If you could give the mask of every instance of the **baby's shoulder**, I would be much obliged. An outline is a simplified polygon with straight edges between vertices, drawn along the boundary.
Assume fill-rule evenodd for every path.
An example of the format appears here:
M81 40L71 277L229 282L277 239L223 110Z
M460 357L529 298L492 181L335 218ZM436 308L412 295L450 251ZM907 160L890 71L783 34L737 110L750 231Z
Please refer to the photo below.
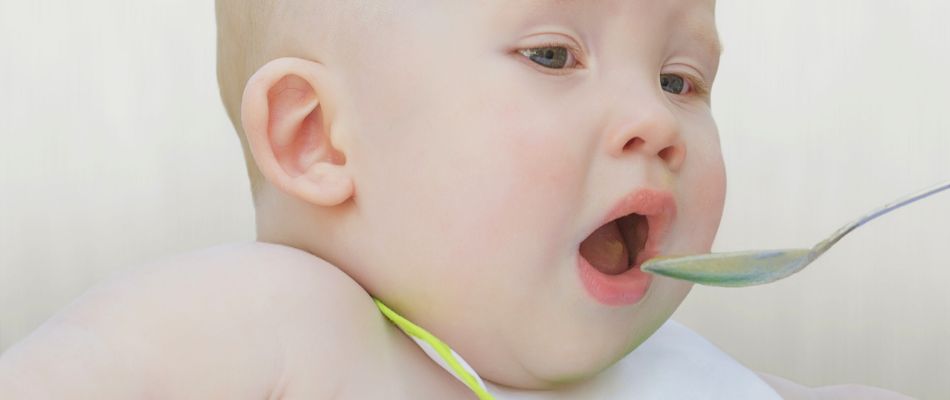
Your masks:
M162 260L155 266L142 268L140 285L155 286L153 304L165 303L167 323L192 332L197 328L213 334L196 336L182 342L182 358L187 352L203 353L208 360L241 360L228 375L259 379L267 388L266 398L328 398L341 390L340 386L355 372L366 373L373 369L373 357L378 357L366 343L380 343L379 337L387 332L386 322L365 290L344 272L328 262L307 252L288 246L258 242L218 246ZM204 366L193 371L190 377L207 380L200 372Z
M200 283L205 290L228 294L239 308L219 313L235 329L255 332L252 342L259 343L264 354L280 356L275 359L259 358L279 365L280 373L271 376L271 389L266 398L284 399L445 398L467 398L468 390L434 363L409 339L383 316L368 293L355 281L334 265L309 253L291 247L256 242L208 249L209 261L199 257L181 263L185 270L201 268ZM249 363L250 372L260 374L260 364ZM208 309L207 314L219 314L217 309ZM239 346L232 346L231 351L242 350ZM225 279L233 279L235 283L227 284Z
M342 271L323 259L301 250L287 246L258 242L217 246L161 259L120 274L91 292L109 293L144 308L175 323L192 326L221 325L249 332L265 331L283 341L294 339L295 331L307 330L307 335L330 335L347 329L368 328L368 326L352 326L368 320L384 322L371 298L362 287Z
M387 331L386 322L367 293L353 280L329 263L303 251L284 246L254 242L219 246L161 259L124 272L91 289L17 346L16 354L5 359L7 368L26 372L20 387L31 390L44 387L49 398L131 398L335 398L355 373L372 375L376 348L365 343L380 343ZM76 354L71 365L56 354ZM75 392L79 387L96 389L94 393ZM58 364L55 370L43 367Z

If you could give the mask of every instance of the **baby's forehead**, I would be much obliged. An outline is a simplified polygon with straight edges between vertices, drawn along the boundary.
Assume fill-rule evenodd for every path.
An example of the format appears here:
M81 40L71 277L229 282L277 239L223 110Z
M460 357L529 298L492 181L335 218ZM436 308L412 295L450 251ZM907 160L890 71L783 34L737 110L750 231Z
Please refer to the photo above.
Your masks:
M713 16L716 4L715 0L557 0L476 0L479 7L495 9L503 13L531 12L537 14L547 11L570 10L576 15L587 14L599 14L615 19L623 18L632 14L652 15L670 10L680 13L690 13L696 16Z
M373 8L377 11L392 7L382 14L386 17L398 16L396 20L406 24L413 24L418 22L411 14L423 13L436 18L442 17L453 21L454 27L447 34L477 27L496 34L510 30L514 32L527 27L551 27L562 25L568 28L591 32L602 31L608 36L622 36L632 40L636 39L630 33L632 27L650 25L646 30L665 36L674 35L695 43L709 56L718 58L721 48L715 21L716 0L449 0L363 0L363 7ZM358 35L368 35L367 30L354 32Z
M420 46L418 34L424 37L441 36L442 41L452 41L454 36L463 35L480 40L510 41L518 35L527 36L526 32L538 28L564 28L575 31L581 36L600 36L630 49L633 41L643 42L672 40L688 44L708 60L718 60L721 49L715 24L715 0L345 0L230 0L270 3L270 28L284 33L274 35L272 42L281 48L292 42L308 48L316 54L332 53L347 59L365 61L382 47L402 48L408 46ZM286 29L292 25L293 34Z
M323 23L354 23L391 20L400 14L425 14L436 17L441 13L448 13L454 10L468 10L477 9L481 12L463 14L476 20L479 16L491 15L492 23L504 22L515 16L524 15L542 18L545 13L568 11L575 15L599 15L606 19L615 20L631 14L655 14L672 11L680 15L681 19L690 21L694 28L702 24L714 26L715 0L345 0L230 0L258 3L262 12L268 13L272 12L279 18L298 18L303 14Z

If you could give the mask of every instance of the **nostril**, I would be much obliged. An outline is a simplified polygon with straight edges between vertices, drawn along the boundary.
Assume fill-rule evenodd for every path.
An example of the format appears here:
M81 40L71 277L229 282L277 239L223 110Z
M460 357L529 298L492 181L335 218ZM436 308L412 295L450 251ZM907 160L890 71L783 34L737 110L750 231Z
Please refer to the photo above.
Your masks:
M661 150L658 155L670 169L675 171L680 168L686 156L686 148L681 145L671 145Z
M669 146L659 151L658 155L661 159L668 163L672 163L674 159L677 155L676 154L676 148L673 146Z
M661 159L663 163L673 170L677 170L685 158L686 148L680 143L676 143L668 145L657 151L654 146L655 142L646 143L646 140L639 136L635 136L626 141L623 147L622 154L643 152L646 155L653 155Z
M644 140L639 137L635 137L631 139L624 145L623 150L626 151L634 150L640 147L644 144Z

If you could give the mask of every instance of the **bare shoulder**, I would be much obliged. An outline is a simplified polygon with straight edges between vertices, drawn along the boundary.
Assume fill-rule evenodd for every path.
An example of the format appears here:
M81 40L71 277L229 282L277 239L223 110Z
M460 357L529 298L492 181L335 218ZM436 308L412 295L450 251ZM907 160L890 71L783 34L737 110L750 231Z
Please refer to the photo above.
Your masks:
M191 337L182 344L181 354L170 359L189 359L192 352L204 353L205 364L195 363L189 374L181 373L185 390L199 382L209 382L203 371L223 371L219 388L230 392L213 392L215 398L267 398L296 398L299 394L311 398L330 398L349 377L352 371L360 368L374 356L364 343L371 342L386 329L385 321L364 289L337 267L303 250L281 245L257 242L218 246L175 257L162 262L158 268L144 270L142 284L156 286L150 304L177 294L166 320L178 324L183 330L176 337ZM238 388L232 385L233 376L241 376L245 382L256 382L257 387ZM207 331L203 332L194 330L194 323Z
M155 397L160 398L279 398L301 386L293 378L294 374L309 373L307 393L312 398L331 397L350 365L369 356L361 354L360 340L381 333L384 324L371 299L359 285L334 266L306 252L284 246L254 242L213 247L160 260L125 272L90 290L0 358L0 377L21 382L18 393L35 393L44 397L105 398ZM61 362L65 353L75 365Z
M911 397L895 392L879 388L854 384L833 385L814 388L805 386L781 377L765 373L758 372L759 376L767 383L775 389L782 398L788 400L835 400L839 399L846 400L854 399L871 400L914 400Z

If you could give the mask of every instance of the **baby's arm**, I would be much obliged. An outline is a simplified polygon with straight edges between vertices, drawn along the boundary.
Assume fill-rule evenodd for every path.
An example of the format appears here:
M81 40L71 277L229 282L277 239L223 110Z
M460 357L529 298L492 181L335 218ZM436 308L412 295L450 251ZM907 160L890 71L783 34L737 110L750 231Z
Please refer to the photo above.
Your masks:
M253 249L226 247L175 258L103 285L89 292L0 357L0 399L249 398L330 398L350 365L362 358L359 352L360 331L352 325L362 323L352 308L357 306L371 320L381 319L367 294L339 270L314 257L293 249L256 245Z
M112 399L141 397L135 388L142 385L135 381L130 370L120 368L121 362L117 353L118 348L107 342L94 326L87 326L61 317L48 322L31 336L6 352L0 360L0 399L20 399L87 398Z

